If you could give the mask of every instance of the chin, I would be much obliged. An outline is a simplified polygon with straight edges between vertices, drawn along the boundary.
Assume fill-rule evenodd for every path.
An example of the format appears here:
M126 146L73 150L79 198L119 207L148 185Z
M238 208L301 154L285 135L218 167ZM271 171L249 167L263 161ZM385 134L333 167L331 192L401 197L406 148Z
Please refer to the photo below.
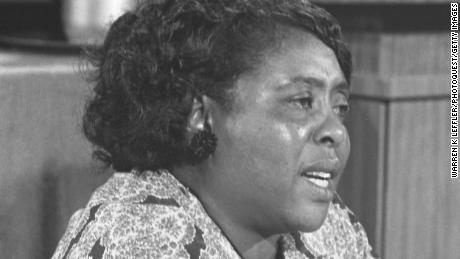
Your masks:
M322 206L314 209L310 208L307 210L302 211L295 221L296 221L296 226L293 231L308 232L313 232L319 229L323 224L327 216L328 211L330 206Z

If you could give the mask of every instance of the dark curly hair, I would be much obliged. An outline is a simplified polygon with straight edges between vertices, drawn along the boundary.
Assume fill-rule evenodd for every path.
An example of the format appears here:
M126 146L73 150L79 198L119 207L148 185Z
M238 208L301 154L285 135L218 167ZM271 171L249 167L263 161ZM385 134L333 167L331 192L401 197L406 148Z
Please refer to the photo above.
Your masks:
M276 49L276 44L283 39L278 33L280 25L298 28L314 34L334 51L345 77L349 82L351 71L351 56L342 39L340 26L334 17L324 10L304 0L170 0L160 1L146 0L133 11L126 13L113 23L102 46L90 50L88 58L95 67L95 96L88 102L83 120L83 130L86 137L96 146L95 157L118 171L167 168L189 162L187 154L186 126L193 98L206 95L228 108L232 105L231 89L236 78L244 72L254 69L267 49Z

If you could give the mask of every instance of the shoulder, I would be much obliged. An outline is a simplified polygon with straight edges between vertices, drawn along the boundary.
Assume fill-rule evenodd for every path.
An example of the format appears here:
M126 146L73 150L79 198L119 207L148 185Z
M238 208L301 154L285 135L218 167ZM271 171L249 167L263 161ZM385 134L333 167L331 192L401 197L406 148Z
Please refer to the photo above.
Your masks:
M68 258L100 258L104 257L131 258L189 258L185 245L192 241L196 230L190 218L174 199L163 196L159 197L151 193L142 190L148 190L138 182L131 182L130 178L124 179L112 179L94 193L86 208L78 211L71 217L68 227L55 252L53 259ZM132 187L123 189L123 185L128 183ZM112 192L116 186L117 191Z
M190 221L180 208L169 205L133 203L110 203L97 205L89 209L79 211L73 216L53 258L85 258L89 256L93 258L102 258L102 255L126 258L158 258L162 257L181 258L187 256L184 244L189 243L193 236L195 229Z

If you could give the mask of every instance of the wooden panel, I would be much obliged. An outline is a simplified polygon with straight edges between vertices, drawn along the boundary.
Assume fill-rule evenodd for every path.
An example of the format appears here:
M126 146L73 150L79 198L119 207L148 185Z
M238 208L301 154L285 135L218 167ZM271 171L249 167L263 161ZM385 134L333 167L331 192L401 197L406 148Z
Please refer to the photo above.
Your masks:
M362 222L367 232L370 241L377 253L381 254L381 237L383 206L383 186L385 135L386 105L382 102L378 102L361 99L352 99L352 110L349 119L346 124L351 138L351 154L339 187L339 191L345 202L355 213Z
M354 79L353 90L354 94L383 98L399 98L433 96L441 96L449 94L447 70L449 71L448 63L449 57L449 35L444 32L428 32L424 33L383 33L379 34L373 33L358 33L346 34L354 57L355 71Z
M354 70L359 72L363 74L377 74L379 70L380 47L381 35L377 33L348 33L344 35L353 57L353 62Z
M400 33L382 32L378 33L372 32L367 33L349 33L345 35L348 43L353 54L355 69L361 73L369 73L389 76L396 75L415 75L424 74L429 71L432 74L444 73L449 70L449 63L445 61L449 59L450 40L448 32L410 32Z
M449 59L450 40L448 32L419 32L391 33L387 32L371 33L349 33L345 35L348 43L353 54L355 69L361 73L369 73L389 76L398 75L422 75L429 71L432 74L446 73L449 69L449 63L445 61Z
M84 99L88 92L86 84L72 72L65 72L64 65L59 71L48 70L48 73L34 73L33 68L29 74L13 66L7 67L3 66L0 75L0 165L0 234L0 252L3 258L48 258L56 245L57 237L61 235L71 210L84 205L90 193L103 179L103 175L94 175L89 144L83 140L79 125ZM74 182L73 193L78 195L71 197L65 196L64 205L58 185L69 181ZM12 72L7 74L9 68Z
M460 197L460 187L451 181L448 172L448 102L445 98L449 93L448 81L449 37L447 32L422 31L401 33L395 32L364 32L347 34L354 57L356 72L352 82L354 94L362 98L371 97L375 100L364 109L371 111L382 104L380 100L387 104L386 118L380 131L388 133L380 137L377 146L361 144L363 158L357 159L363 163L374 163L373 154L378 150L384 153L377 161L380 166L383 162L383 177L377 177L377 191L365 193L359 184L372 186L376 183L374 179L360 180L355 184L361 193L372 201L381 198L385 204L376 206L375 216L363 220L371 222L375 218L374 226L368 227L369 233L374 227L377 247L381 246L382 255L387 258L457 258L460 250L454 245L460 241L460 234L454 232L456 218L460 217L460 211L455 203ZM353 125L357 123L354 118L351 130L361 126ZM361 131L373 131L372 127ZM368 138L368 134L357 135ZM366 168L356 168L356 170L366 170ZM349 200L357 200L358 196ZM365 159L370 156L369 162ZM383 150L378 148L384 146Z
M447 3L454 2L456 1L440 0L314 0L311 2L320 3L326 3L331 4L338 3L349 4L353 3L358 4L371 4L376 3L374 4L385 3L392 3L409 4L440 3Z
M386 234L385 243L385 258L416 258L420 259L443 258L456 258L460 253L460 234L458 230L460 214L458 203L460 199L460 185L450 179L448 167L449 163L449 134L448 130L449 120L449 105L448 100L435 100L431 101L398 102L390 104L388 147L388 162L386 200L386 210L384 230Z
M55 0L0 0L0 4L4 3L8 3L8 4L12 3L16 4L35 3L51 3Z
M413 98L446 97L450 95L449 82L449 76L446 74L434 74L412 75L395 75L391 76L381 75L361 74L357 73L353 76L352 83L352 90L354 94L363 97L370 97L387 100L404 99Z
M432 74L441 73L443 74L449 71L449 63L445 61L450 59L450 36L447 27L445 32L422 32L388 33L383 33L380 37L379 56L379 74L386 75L422 75L428 72Z

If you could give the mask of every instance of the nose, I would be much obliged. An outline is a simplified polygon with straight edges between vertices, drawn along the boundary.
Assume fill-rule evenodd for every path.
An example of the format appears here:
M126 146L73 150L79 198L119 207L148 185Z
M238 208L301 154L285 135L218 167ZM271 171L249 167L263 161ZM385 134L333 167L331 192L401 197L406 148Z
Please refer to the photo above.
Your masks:
M344 125L341 120L340 120L335 116L331 114L325 118L319 126L314 133L314 141L319 145L325 145L331 147L336 147L343 143L347 137L347 131Z

